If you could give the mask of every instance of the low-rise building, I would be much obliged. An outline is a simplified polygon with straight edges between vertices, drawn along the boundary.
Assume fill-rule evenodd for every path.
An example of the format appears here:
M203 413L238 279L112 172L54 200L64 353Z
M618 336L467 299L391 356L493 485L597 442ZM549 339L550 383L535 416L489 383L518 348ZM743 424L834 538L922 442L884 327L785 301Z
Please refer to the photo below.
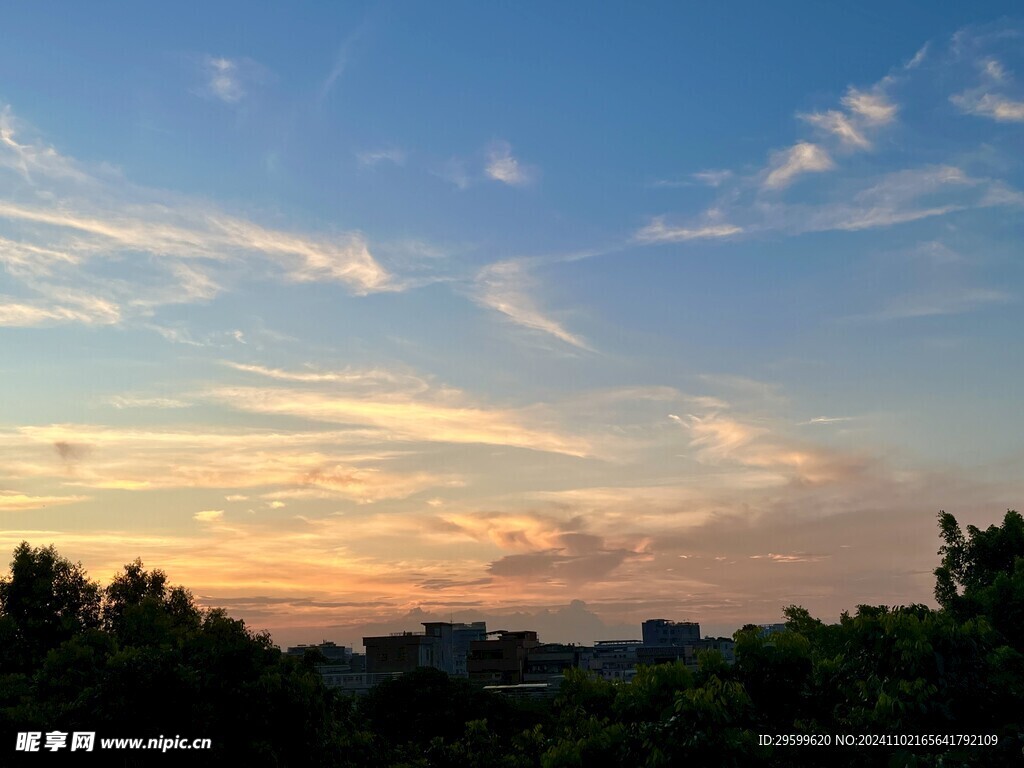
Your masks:
M758 626L761 631L761 636L765 637L776 633L785 631L787 627L785 623L772 623L768 624L759 624Z
M643 646L675 646L688 645L700 640L700 625L696 622L677 622L664 619L652 619L642 622L642 630Z
M386 636L364 637L363 641L366 648L367 673L398 673L409 672L421 667L432 667L441 668L441 660L436 638L421 633L401 632Z
M714 650L719 652L727 663L732 665L735 661L735 641L730 638L720 637L705 637L696 644L696 650Z
M497 636L492 639L471 641L467 664L468 676L471 681L487 684L510 685L522 683L527 651L539 645L536 631L513 631L500 630L486 634Z
M637 649L643 646L642 640L603 640L595 642L589 668L606 680L627 682L633 679L636 673L637 659Z
M444 622L424 622L424 633L403 632L382 636L362 638L366 649L366 673L381 673L408 672L420 667L432 667L453 675L466 676L466 657L471 643L486 638L486 627L484 621L467 624Z
M569 644L550 643L541 644L527 650L523 673L523 683L536 683L547 682L557 686L567 669L574 668L588 669L593 655L593 648L579 645Z
M329 663L340 664L349 663L353 653L352 647L338 645L334 642L325 640L318 644L301 644L296 646L288 647L285 653L290 656L301 657L305 656L309 652L319 652Z

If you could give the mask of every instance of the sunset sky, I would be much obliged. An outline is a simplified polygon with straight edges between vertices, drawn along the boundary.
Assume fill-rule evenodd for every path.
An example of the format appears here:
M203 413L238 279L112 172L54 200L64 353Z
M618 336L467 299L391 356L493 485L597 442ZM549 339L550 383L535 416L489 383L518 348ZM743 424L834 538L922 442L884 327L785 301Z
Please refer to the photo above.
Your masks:
M706 632L730 634L743 623L780 621L782 606L799 603L828 621L861 603L932 603L940 508L983 527L1024 506L1024 190L1024 18L1017 3L587 3L105 4L34 2L3 10L0 60L0 550L52 544L102 582L135 557L284 644L330 639L358 646L363 633L417 628L423 619L487 620L491 628L540 629L542 641L637 636L643 618L699 620Z

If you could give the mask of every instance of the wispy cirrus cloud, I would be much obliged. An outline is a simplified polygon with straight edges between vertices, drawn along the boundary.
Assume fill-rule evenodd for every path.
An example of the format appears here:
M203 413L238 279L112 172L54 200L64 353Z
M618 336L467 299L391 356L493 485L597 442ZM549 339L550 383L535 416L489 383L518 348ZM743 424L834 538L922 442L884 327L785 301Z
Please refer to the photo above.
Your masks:
M462 155L454 156L442 161L435 161L430 169L432 174L453 185L460 190L465 190L483 181L494 181L513 187L528 187L540 179L540 169L535 165L525 163L513 153L512 146L507 140L496 139L483 148L482 159L478 153L473 157Z
M655 216L634 234L634 241L653 244L679 242L728 237L750 230L756 231L764 228L741 221L739 217L749 219L748 211L739 202L758 190L777 193L790 187L803 175L835 171L840 167L832 154L868 150L873 146L868 134L894 121L898 109L887 93L895 78L887 76L868 89L860 89L851 86L841 100L841 108L798 115L820 133L819 141L801 140L784 149L772 152L767 166L756 173L744 175L721 169L691 174L693 178L721 191L721 200L698 217L690 217L689 223L676 225L668 224L664 215ZM759 206L771 205L758 201Z
M950 97L950 101L964 113L985 117L1000 122L1024 122L1024 101L1019 88L1015 86L1013 76L997 58L983 57L976 62L979 84Z
M109 404L118 409L145 408L170 409L187 408L192 404L188 401L177 398L136 396L132 395L118 395L108 399Z
M711 169L703 171L696 172L680 179L659 179L649 183L651 188L682 188L700 185L716 188L733 178L734 172L728 169Z
M634 237L638 241L644 243L665 243L682 242L693 240L727 238L741 233L744 228L730 224L709 224L689 226L673 226L666 223L665 218L660 216L652 219L649 224L637 231Z
M711 187L718 187L729 180L734 176L733 171L726 169L718 169L714 170L706 170L692 174L692 178Z
M1021 29L1004 21L991 24L968 26L954 34L949 46L951 59L962 68L968 69L969 73L961 78L961 89L949 97L950 102L965 114L987 118L996 122L1024 122L1024 93L1014 75L1024 64L1020 45Z
M13 298L0 295L0 326L17 327L28 327L72 322L87 325L111 325L119 323L122 318L121 308L114 302L98 297L49 286L36 291L41 296L30 302L19 301Z
M806 122L820 131L824 137L831 141L836 150L848 152L870 150L873 145L868 133L893 122L899 109L886 92L895 79L890 74L868 89L862 90L851 86L841 100L842 109L798 115ZM800 175L834 170L838 167L827 148L817 143L800 141L788 149L773 153L762 184L762 188L776 190L789 186Z
M747 556L751 559L765 559L773 562L789 564L798 563L812 563L820 561L829 557L829 555L825 555L799 552L787 554L773 553L769 553L765 555L753 555Z
M887 75L868 89L860 89L850 86L840 102L842 108L797 115L803 120L820 131L821 135L830 140L837 151L848 152L866 151L873 148L872 134L895 121L898 107L889 94L889 90L897 80L895 75ZM827 165L807 169L818 171L835 169L835 165L829 157ZM819 163L825 163L825 155L817 158ZM805 158L811 162L815 158Z
M895 118L897 111L897 107L884 92L884 86L892 80L887 77L869 91L862 91L851 87L840 102L848 109L851 115L858 117L868 125L876 126L890 124Z
M486 154L485 174L491 179L512 186L525 186L536 180L539 171L533 166L525 165L513 155L511 145L506 141L500 140L492 143Z
M229 57L221 55L204 55L192 58L196 63L201 84L194 89L195 94L207 99L218 101L224 104L234 106L238 105L249 97L251 89L264 84L273 79L268 69L252 59L245 57Z
M211 509L197 512L193 515L193 519L199 522L206 523L211 523L220 522L223 518L224 514L224 510L218 510Z
M541 425L532 425L527 415L505 410L433 401L427 398L373 399L281 388L235 386L214 388L208 397L233 408L252 413L288 415L322 423L356 424L373 430L378 439L394 441L491 444L579 456L588 455L591 449L585 440L571 435L563 435Z
M359 503L402 498L432 488L453 487L462 482L457 475L393 467L394 454L374 448L381 435L371 430L274 432L265 430L215 431L204 429L127 429L101 425L59 424L19 428L3 433L7 449L0 452L9 467L26 477L56 480L64 485L113 490L142 491L173 488L266 489L267 498L300 498L345 499Z
M793 233L839 230L853 231L890 226L965 210L1004 206L1018 206L1024 204L1024 196L995 179L971 177L958 167L949 165L924 167L890 173L873 180L846 199L814 204L760 204L757 212L763 218L760 227L787 230Z
M395 147L377 149L360 151L356 153L356 158L359 165L365 168L371 168L379 165L383 163L389 163L394 165L401 166L405 164L407 158L407 154L405 150Z
M853 420L853 417L815 417L806 421L800 422L800 425L826 425L830 424L848 422Z
M227 58L208 56L204 62L207 77L206 92L220 100L230 104L238 102L245 94L241 81L238 63Z
M811 487L847 484L857 481L870 471L873 462L863 456L843 453L811 443L794 439L764 423L737 415L716 410L700 415L690 415L685 418L669 416L690 434L690 445L699 461L714 465L756 469L763 473L754 480L765 487L789 484Z
M0 167L15 171L21 178L30 183L37 177L84 183L90 181L90 177L77 164L42 142L23 139L19 136L24 127L15 117L10 105L5 105L0 112Z
M80 496L45 496L33 495L11 490L0 490L0 512L31 510L53 506L71 504L85 500L88 497Z
M342 370L323 370L310 366L305 370L289 370L254 364L246 364L229 361L224 361L224 365L239 371L282 381L313 383L330 383L341 384L351 389L358 389L368 394L379 392L384 388L391 392L399 391L410 394L420 393L428 390L430 385L427 379L415 375L378 368L370 369L349 368Z
M491 264L479 272L476 278L473 297L476 302L503 315L516 325L547 335L575 348L588 351L595 351L582 337L567 330L562 323L549 316L539 308L533 295L536 291L536 283L528 271L528 267L522 260L510 260Z
M996 94L989 93L973 94L965 93L951 97L952 102L966 112L1004 122L1024 122L1024 100L1015 100Z
M764 188L771 189L782 189L790 185L799 175L831 170L836 167L834 162L826 150L815 144L808 142L799 142L788 149L774 154L763 184Z
M886 308L873 312L849 317L845 319L852 322L880 322L962 314L1009 303L1015 300L1014 295L1004 290L967 286L939 290L921 291L902 296L892 301Z
M267 264L288 282L337 282L358 295L401 288L371 253L366 237L356 230L328 236L306 234L271 228L203 203L133 186L116 173L91 170L38 139L21 137L28 130L16 120L8 106L0 115L0 219L8 224L0 241L0 260L23 293L0 298L0 324L25 326L64 323L115 324L152 315L162 305L209 301L221 293L246 265ZM103 265L131 256L132 269L112 278Z
M431 443L477 443L531 449L580 457L591 455L595 449L587 439L558 427L555 415L539 405L523 408L495 407L471 398L459 390L436 384L423 377L374 369L327 372L288 371L260 366L236 365L236 370L279 381L292 382L298 386L270 386L228 385L212 387L203 393L203 397L231 408L251 413L287 415L322 423L351 425L360 437L389 445L397 441Z
M810 124L838 137L842 144L859 149L870 149L872 145L862 129L844 113L834 110L829 110L823 113L815 113L804 116L805 120Z
M855 231L894 226L964 211L1024 205L1024 194L1000 178L997 164L969 166L963 159L903 169L880 161L871 163L872 173L845 168L844 159L851 154L875 152L880 137L900 119L900 133L926 139L931 126L920 123L919 110L902 108L897 98L902 92L933 91L936 72L953 81L962 78L965 66L980 83L955 94L951 100L964 111L1006 122L1024 119L1010 67L990 49L1000 44L1008 57L1016 33L1002 28L983 34L965 30L955 35L948 51L936 54L929 45L922 48L909 62L895 68L871 86L849 86L835 107L797 114L801 121L815 131L815 137L804 139L771 154L768 164L757 172L724 176L716 172L711 178L719 187L718 199L702 213L677 217L681 224L671 224L665 215L655 216L634 234L634 241L646 243L677 242L727 236L741 232L748 238L772 232L797 235L809 232ZM798 199L799 189L784 198L778 194L809 173L823 176L823 182L816 187L814 200Z
M341 80L348 68L358 46L371 28L370 19L366 18L347 35L346 35L338 46L331 68L318 90L317 99L318 104L323 104L337 84Z

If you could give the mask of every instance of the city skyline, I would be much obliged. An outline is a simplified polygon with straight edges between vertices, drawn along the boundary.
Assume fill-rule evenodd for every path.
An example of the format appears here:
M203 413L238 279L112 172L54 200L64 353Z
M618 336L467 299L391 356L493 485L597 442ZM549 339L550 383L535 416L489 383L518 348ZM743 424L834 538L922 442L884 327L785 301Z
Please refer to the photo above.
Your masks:
M135 557L284 645L358 638L435 621L515 621L551 641L589 642L654 616L699 622L709 635L729 634L742 623L775 623L790 603L830 621L859 604L932 604L940 508L984 527L1021 505L1024 417L1020 408L1024 89L1023 23L1010 3L936 9L933 4L693 8L666 3L637 8L431 8L399 3L255 10L243 4L161 9L11 8L0 68L0 547L53 545L103 582Z

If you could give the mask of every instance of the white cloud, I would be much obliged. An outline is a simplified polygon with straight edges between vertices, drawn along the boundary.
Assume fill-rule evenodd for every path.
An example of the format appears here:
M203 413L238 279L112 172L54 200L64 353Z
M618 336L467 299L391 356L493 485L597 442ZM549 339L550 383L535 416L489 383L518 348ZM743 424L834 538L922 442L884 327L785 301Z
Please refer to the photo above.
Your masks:
M521 186L529 184L534 180L536 173L534 168L521 164L519 160L513 156L510 144L504 141L497 141L492 144L487 153L486 175L490 178L512 186Z
M841 102L845 107L871 125L882 125L892 122L895 118L897 107L889 101L878 86L871 92L861 91L852 87L848 89L847 95L842 98Z
M250 99L255 88L273 81L275 77L267 68L252 59L244 57L230 58L225 56L204 55L192 58L202 83L191 92L203 98L217 101L230 106L238 106Z
M79 183L89 181L87 175L70 159L60 154L52 147L36 141L21 144L16 137L26 128L15 118L9 104L0 111L0 168L8 168L16 171L25 180L31 182L36 175Z
M44 300L27 303L0 296L0 326L19 327L28 327L73 322L89 325L110 325L118 323L121 319L121 311L117 304L104 299L56 287L46 286L43 291L46 295Z
M853 417L815 417L806 421L798 423L801 425L817 425L838 423L843 422L847 422L853 420Z
M226 103L232 104L238 102L246 94L241 84L238 63L227 58L208 56L204 62L207 79L206 87L209 94Z
M517 447L576 456L592 455L591 442L573 433L563 433L551 426L542 409L516 409L492 407L472 402L459 391L435 386L426 392L412 391L399 385L393 388L379 387L371 389L333 385L321 389L302 386L222 386L211 389L206 395L209 399L240 411L272 415L286 415L317 422L362 427L362 432L348 436L346 442L361 440L467 444L476 443Z
M7 107L0 115L0 218L8 222L0 242L0 264L25 291L0 298L0 324L28 326L59 323L110 324L149 317L160 306L208 301L227 289L220 278L237 279L243 268L268 261L284 279L294 282L340 282L357 294L404 289L375 258L364 235L356 230L327 236L277 230L219 210L205 203L184 199L165 192L134 187L119 176L105 171L90 172L41 141L20 138L23 131ZM105 265L131 257L130 277L112 277Z
M1024 194L990 179L971 177L955 166L926 166L886 174L874 180L847 200L814 204L798 204L761 202L755 208L733 212L761 218L760 225L750 224L749 229L786 231L792 234L838 230L855 231L896 225L965 210L999 206L1024 206Z
M842 144L859 149L869 149L872 145L861 129L844 113L834 110L830 110L824 113L815 113L807 115L802 115L803 119L815 126L839 138Z
M800 142L786 150L774 153L772 159L769 172L764 181L763 186L770 189L781 189L786 187L794 181L797 176L810 172L821 172L833 169L835 165L828 153L818 145L807 142Z
M691 434L690 446L701 463L716 466L741 468L736 480L752 487L776 487L788 484L810 487L848 483L864 476L870 462L859 456L837 452L831 449L793 440L769 427L766 422L713 411L702 416L691 415L685 420L677 417L673 419Z
M787 554L770 553L766 555L753 555L747 556L751 559L765 559L782 563L808 563L817 562L828 558L828 555L821 555L805 553Z
M733 171L726 169L719 169L717 170L708 170L699 172L692 174L692 178L711 187L718 187L733 177Z
M356 153L356 157L360 166L365 167L373 167L381 163L387 162L400 166L404 165L407 156L405 151L401 149L392 147L388 148L372 150L365 150Z
M84 500L88 497L80 496L36 496L9 490L0 490L0 512L7 511L17 511L43 508L47 507L75 503Z
M989 58L982 61L982 68L986 77L998 83L1002 83L1007 81L1011 78L1003 66L997 59Z
M477 275L474 299L480 304L503 314L516 324L551 336L567 344L584 350L593 351L583 338L570 332L560 323L542 312L531 294L535 286L522 262L510 260L489 265Z
M1000 60L990 55L976 55L974 59L978 84L950 97L950 101L964 113L989 118L998 122L1024 122L1024 101L1019 90L1014 88L1012 74ZM961 38L973 47L981 43L983 39L964 34Z
M211 345L207 340L200 341L192 337L188 330L181 328L176 328L152 324L148 324L143 327L156 332L167 341L171 343L197 347L202 347Z
M848 88L846 95L840 100L844 110L831 109L826 111L798 115L804 120L821 131L828 137L836 137L839 141L839 148L849 151L863 151L871 149L872 143L868 133L890 123L895 119L897 108L886 92L895 80L892 76L886 76L868 90L860 90L853 87ZM828 170L825 168L811 168L811 170Z
M236 370L282 381L316 384L328 383L344 386L349 391L358 391L368 395L398 394L413 395L425 392L430 389L430 382L425 378L409 373L403 373L379 368L367 369L348 368L343 370L333 371L318 370L310 366L305 370L296 371L251 364L246 364L224 361L224 364Z
M741 448L767 432L766 429L743 423L733 418L724 417L714 412L701 417L690 414L687 421L675 416L673 420L688 429L692 435L691 446L699 449L699 453L715 459L721 459L731 457Z
M224 510L203 510L195 513L192 517L199 522L220 522L223 518Z
M78 424L59 424L0 432L0 464L23 477L48 478L66 486L126 490L147 490L172 488L263 489L265 499L267 487L281 489L279 498L287 498L285 490L299 497L347 499L363 503L384 499L398 499L432 488L460 485L461 477L422 470L403 470L393 467L397 455L382 449L367 451L368 444L388 439L378 428L279 433L266 431L222 432L175 430L137 430ZM443 439L447 423L462 419L467 430L472 424L473 414L442 408L434 434L425 439ZM20 504L69 503L80 499L69 497L62 503L55 497L25 498L7 498L8 507ZM503 419L493 414L490 425L481 428L498 437ZM302 403L269 402L280 411L302 407ZM504 414L509 439L516 428L514 414ZM263 406L258 403L239 403L242 411L259 412ZM244 501L249 493L236 492L225 497L228 502ZM391 423L401 424L400 407L390 408ZM430 407L425 406L406 414L411 422ZM541 442L552 435L532 432Z
M136 408L146 408L169 409L185 408L190 406L189 402L174 398L158 397L141 397L127 395L129 396L116 396L109 398L108 402L117 409Z
M317 98L318 104L322 104L326 99L337 82L341 79L348 67L354 51L371 26L368 18L350 32L342 41L338 48L332 68L324 80L319 90Z
M1004 304L1014 300L1013 295L1001 290L986 288L961 287L956 289L928 292L900 297L887 308L876 313L849 318L853 320L882 321L897 320L961 314L975 311L994 305Z
M927 58L930 45L926 42L904 66L904 69L909 70L915 69L921 65Z
M682 242L690 240L723 238L738 234L743 231L741 227L728 224L708 224L689 227L673 227L666 224L663 217L654 217L648 225L637 231L635 237L638 241L648 243L659 243Z
M970 91L950 97L951 102L966 113L990 118L999 122L1024 122L1024 101L1018 101L994 93L979 93L975 91Z

